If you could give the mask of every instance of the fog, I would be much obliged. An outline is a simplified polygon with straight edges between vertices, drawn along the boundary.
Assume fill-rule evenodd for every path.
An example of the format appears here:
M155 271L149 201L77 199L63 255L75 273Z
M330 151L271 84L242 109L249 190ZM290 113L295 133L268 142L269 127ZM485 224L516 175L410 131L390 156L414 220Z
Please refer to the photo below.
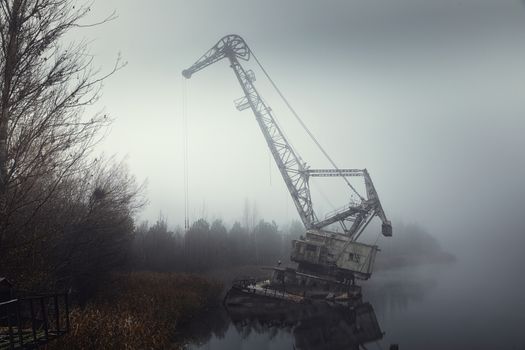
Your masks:
M60 336L51 348L180 348L196 350L339 349L381 348L399 349L525 349L524 249L525 107L525 0L368 0L288 1L223 0L92 1L84 0L1 1L0 12L0 223L0 347L42 345ZM228 45L244 44L237 35L245 38L252 59L236 61L227 50L246 50L245 45L227 47L222 53L229 57L201 69L193 63L224 37ZM361 202L340 178L315 169L362 169L347 179L361 192ZM370 213L380 216L368 226Z
M172 226L184 224L182 99L183 79L180 74L223 36L230 33L242 35L311 130L340 167L368 168L387 214L393 221L418 224L438 240L461 261L473 258L480 262L480 270L521 280L517 267L525 261L521 249L525 241L525 226L521 217L525 202L524 114L525 110L525 5L519 0L369 1L203 1L180 1L132 2L122 0L97 2L91 14L94 21L116 10L119 18L103 26L79 30L78 36L92 39L91 48L101 69L110 69L119 51L129 64L105 84L104 94L95 108L104 108L115 120L110 134L98 147L105 153L127 156L131 171L141 180L147 180L149 205L141 214L143 219L154 221L161 211ZM256 206L259 217L284 225L298 217L251 112L237 112L232 101L241 96L241 90L227 62L218 62L186 81L188 96L189 181L190 219L221 219L229 225L241 218L246 202ZM329 166L251 62L246 64L256 72L258 86L299 154L315 169ZM321 210L331 209L313 189ZM326 193L337 193L337 188L328 183ZM387 238L378 243L388 245Z

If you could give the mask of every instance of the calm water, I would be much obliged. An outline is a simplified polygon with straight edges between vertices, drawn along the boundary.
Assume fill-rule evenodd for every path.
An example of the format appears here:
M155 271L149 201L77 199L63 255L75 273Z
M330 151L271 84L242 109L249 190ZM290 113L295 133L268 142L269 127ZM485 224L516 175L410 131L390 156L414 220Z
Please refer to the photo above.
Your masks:
M362 342L367 349L388 349L391 344L398 344L400 349L525 349L525 291L522 274L519 267L514 271L499 273L497 268L491 273L480 267L480 262L472 259L448 264L423 266L416 268L377 272L363 287L363 300L369 303L364 309L345 313L328 309L324 310L283 310L268 312L264 315L258 316L247 313L229 313L223 309L211 313L204 319L196 320L189 331L196 340L186 348L193 350L210 349L227 350L250 349L258 350L269 349L359 349ZM373 315L381 331L374 328Z

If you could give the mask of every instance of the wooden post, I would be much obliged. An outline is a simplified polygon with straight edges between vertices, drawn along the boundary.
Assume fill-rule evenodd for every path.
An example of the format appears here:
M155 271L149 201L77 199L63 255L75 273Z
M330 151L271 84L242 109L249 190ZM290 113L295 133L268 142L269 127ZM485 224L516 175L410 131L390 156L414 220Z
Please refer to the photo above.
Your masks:
M5 305L5 306L7 310L7 314L8 330L9 335L10 347L12 349L14 349L14 337L12 323L11 316L11 312L10 308L12 304L12 302L10 302Z
M20 346L23 347L23 340L22 325L22 321L20 309L20 299L18 299L16 303L16 313L18 329L18 335Z
M66 320L66 332L68 332L70 331L69 314L69 309L68 296L67 291L64 295L65 304Z
M40 297L39 299L40 301L40 305L42 313L43 322L44 326L44 330L46 341L50 340L49 339L48 327L48 323L47 314L44 301L44 297Z
M31 321L32 325L32 329L33 341L36 346L37 341L36 332L35 319L35 315L33 302L33 298L31 298L30 300L29 298L30 305Z
M58 336L60 332L60 316L59 311L58 296L56 293L53 297L54 303L56 327L56 335Z

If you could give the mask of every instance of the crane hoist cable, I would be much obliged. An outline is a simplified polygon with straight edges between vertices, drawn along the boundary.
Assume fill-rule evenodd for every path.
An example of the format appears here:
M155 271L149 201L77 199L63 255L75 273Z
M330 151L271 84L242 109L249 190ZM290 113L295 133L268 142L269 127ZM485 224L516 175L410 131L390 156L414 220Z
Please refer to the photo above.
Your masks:
M334 168L334 169L339 170L339 168L333 160L328 154L309 129L289 102L281 91L277 86L266 70L260 62L255 54L251 48L250 51L257 64L278 94L299 123L322 153L327 159ZM365 200L349 181L346 176L341 176L347 184L358 197L362 200Z
M188 89L186 79L183 79L182 84L182 129L183 135L182 139L183 143L183 160L184 168L183 172L184 190L184 228L187 233L189 229L189 177L188 150Z

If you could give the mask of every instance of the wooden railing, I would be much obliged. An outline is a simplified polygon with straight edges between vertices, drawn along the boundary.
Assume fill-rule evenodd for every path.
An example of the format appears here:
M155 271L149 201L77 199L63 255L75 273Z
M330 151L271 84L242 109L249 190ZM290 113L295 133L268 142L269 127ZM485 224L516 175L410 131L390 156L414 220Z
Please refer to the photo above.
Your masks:
M39 347L60 336L66 334L69 330L69 303L67 293L30 296L15 299L0 303L0 350L9 349L30 349Z

